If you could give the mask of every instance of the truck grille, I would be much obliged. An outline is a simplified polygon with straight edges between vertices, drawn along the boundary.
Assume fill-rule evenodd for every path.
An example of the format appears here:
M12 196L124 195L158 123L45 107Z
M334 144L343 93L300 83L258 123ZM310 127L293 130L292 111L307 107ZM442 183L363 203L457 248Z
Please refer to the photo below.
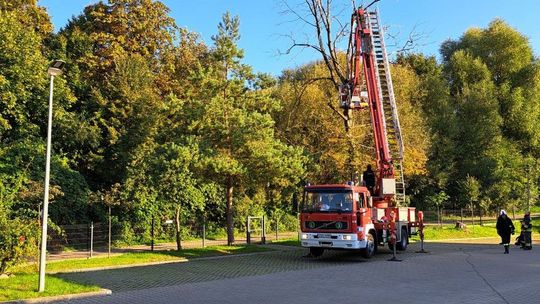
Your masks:
M348 223L343 221L305 221L304 225L306 229L317 230L344 230L348 229Z

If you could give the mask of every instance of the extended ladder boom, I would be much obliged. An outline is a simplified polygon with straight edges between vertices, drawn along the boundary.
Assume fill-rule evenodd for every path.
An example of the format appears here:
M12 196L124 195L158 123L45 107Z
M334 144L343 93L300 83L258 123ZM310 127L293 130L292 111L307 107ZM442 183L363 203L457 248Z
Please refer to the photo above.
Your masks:
M405 201L405 191L402 166L403 152L403 144L399 122L399 118L394 95L390 69L384 42L384 34L380 22L377 11L367 11L361 7L353 13L351 21L351 34L349 63L350 69L349 82L346 86L347 97L342 99L342 106L351 109L361 109L362 92L361 94L360 68L363 73L373 131L378 173L376 191L382 198L382 185L384 179L395 179L395 201L399 205Z

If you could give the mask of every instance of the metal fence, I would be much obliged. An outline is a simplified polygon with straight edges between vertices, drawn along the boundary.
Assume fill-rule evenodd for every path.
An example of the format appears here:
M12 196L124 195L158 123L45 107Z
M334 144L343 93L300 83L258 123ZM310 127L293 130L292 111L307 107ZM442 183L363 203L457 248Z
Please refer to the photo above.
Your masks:
M468 225L486 224L495 223L499 214L492 212L481 212L476 209L473 210L464 208L462 209L445 209L424 211L424 221L428 224L437 224L442 225L455 224L458 222ZM522 217L523 212L519 210L508 210L509 216L514 220L518 219Z
M92 257L98 255L107 255L124 252L135 251L171 250L177 248L176 244L174 224L169 221L162 223L154 223L148 236L134 241L128 241L118 228L122 223L89 223L74 225L64 225L49 229L49 239L47 245L50 257L54 260L69 257ZM181 243L183 249L192 248L200 248L217 245L227 245L227 240L225 227L212 227L214 231L208 229L207 224L203 221L199 223L193 223L184 227ZM264 231L266 241L270 241L282 239L288 239L297 237L297 232L280 229L279 219L267 219ZM248 231L236 230L235 237L235 243L239 244L246 243L261 243L263 239L262 230L256 225L252 225L249 235L250 239L248 242Z

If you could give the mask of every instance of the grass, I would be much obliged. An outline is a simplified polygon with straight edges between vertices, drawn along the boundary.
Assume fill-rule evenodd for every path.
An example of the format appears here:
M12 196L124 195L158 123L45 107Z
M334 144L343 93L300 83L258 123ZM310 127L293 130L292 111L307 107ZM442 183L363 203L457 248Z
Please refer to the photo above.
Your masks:
M472 238L491 237L497 237L496 229L493 224L487 225L482 226L478 225L468 225L466 230L456 229L452 224L451 226L445 225L441 227L437 226L427 226L424 231L425 240L433 240L456 239ZM419 240L419 236L418 235L410 237L413 240Z
M276 240L272 240L271 243L272 244L282 245L289 246L300 246L300 242L297 237L293 238L289 238Z
M192 259L204 257L220 256L236 254L260 252L272 250L267 248L253 245L244 245L242 246L210 246L205 248L187 249L179 251L134 252L111 256L110 258L104 257L96 257L89 259L75 259L49 262L47 265L47 272L63 272L113 266L134 265L155 262L176 261L184 259ZM78 284L58 278L53 275L47 275L46 280L46 291L43 293L37 293L38 277L37 268L35 264L19 267L13 270L15 276L5 279L0 279L0 301L5 301L50 296L80 293L99 290L99 286Z
M52 262L47 264L47 272L59 272L114 266L130 265L143 264L147 263L172 261L184 259L191 259L205 257L218 256L267 251L271 249L252 245L245 246L211 246L204 248L186 249L179 251L171 250L165 251L143 252L134 252L108 257L97 257L89 259L65 260Z
M442 227L436 226L427 226L424 231L425 240L433 240L456 239L474 238L493 237L499 237L495 227L495 223L488 223L490 224L478 225L468 225L466 230L457 229L452 225L443 225ZM519 220L514 221L515 231L515 235L511 237L512 241L519 234L521 229ZM533 233L538 234L540 233L540 226L533 223ZM418 235L410 237L412 238L410 239L419 241L419 236Z
M67 281L50 275L46 275L46 287L44 292L42 293L37 292L38 282L38 273L30 273L18 272L12 277L5 279L0 279L0 301L7 301L21 299L25 299L41 297L88 292L100 290L100 287L92 285L84 285Z

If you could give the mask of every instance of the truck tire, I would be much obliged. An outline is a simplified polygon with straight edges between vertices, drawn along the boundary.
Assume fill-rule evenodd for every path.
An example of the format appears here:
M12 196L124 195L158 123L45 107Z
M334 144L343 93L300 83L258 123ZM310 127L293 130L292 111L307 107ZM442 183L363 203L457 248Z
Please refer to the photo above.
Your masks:
M370 232L367 236L367 241L366 248L362 249L361 250L361 254L363 258L370 259L374 255L377 250L377 245L376 240L372 232Z
M406 227L402 227L401 232L401 238L400 242L397 243L397 247L396 249L400 251L405 251L407 247L408 243L408 232Z
M324 248L315 247L311 247L309 248L310 252L310 255L313 257L318 257L322 255L324 251Z

